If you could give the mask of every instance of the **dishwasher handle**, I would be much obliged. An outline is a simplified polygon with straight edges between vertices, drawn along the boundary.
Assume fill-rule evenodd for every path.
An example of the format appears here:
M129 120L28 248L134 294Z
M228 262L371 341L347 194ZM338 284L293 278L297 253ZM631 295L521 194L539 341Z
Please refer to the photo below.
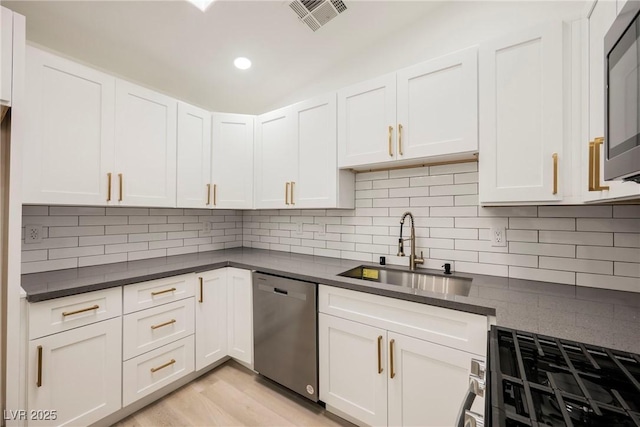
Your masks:
M273 292L284 295L288 295L288 291L286 290L275 287L273 288Z
M265 285L261 284L258 284L257 289L268 294L274 294L278 296L293 298L303 301L307 301L307 296L305 293L288 290L274 286Z

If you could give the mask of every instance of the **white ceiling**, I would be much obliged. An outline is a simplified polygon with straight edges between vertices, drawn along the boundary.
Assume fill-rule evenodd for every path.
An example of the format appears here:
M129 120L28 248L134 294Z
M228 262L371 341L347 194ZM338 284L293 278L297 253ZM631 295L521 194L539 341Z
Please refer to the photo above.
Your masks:
M289 1L261 1L217 0L204 13L184 0L162 1L2 1L3 5L26 16L28 40L136 82L213 111L261 113L287 95L307 85L360 50L420 19L440 3L424 1L378 1L344 0L348 9L315 33L297 19L297 15L288 7ZM252 59L253 67L246 71L237 70L232 63L238 55Z

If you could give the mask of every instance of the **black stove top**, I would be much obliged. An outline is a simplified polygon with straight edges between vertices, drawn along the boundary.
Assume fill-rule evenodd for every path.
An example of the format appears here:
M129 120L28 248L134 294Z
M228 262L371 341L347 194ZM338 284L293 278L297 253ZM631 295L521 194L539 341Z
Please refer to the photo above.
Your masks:
M494 326L490 332L487 405L487 425L496 427L545 426L563 426L640 427L640 356L635 354Z

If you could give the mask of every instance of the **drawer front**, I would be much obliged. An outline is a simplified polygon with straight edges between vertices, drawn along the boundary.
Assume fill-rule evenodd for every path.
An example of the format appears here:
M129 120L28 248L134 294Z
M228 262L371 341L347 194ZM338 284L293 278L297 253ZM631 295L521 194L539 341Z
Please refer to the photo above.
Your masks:
M196 278L194 274L181 275L124 286L123 309L125 314L130 313L175 301L189 297L194 296Z
M318 308L320 312L347 319L454 348L478 355L485 355L488 326L488 317L450 309L374 295L320 284L318 292Z
M125 362L123 366L123 406L126 406L151 393L194 371L194 335L185 338Z
M185 337L194 333L194 297L130 314L124 316L123 325L123 360L129 359L169 343Z
M34 339L119 316L122 314L122 287L118 287L109 289L65 297L29 304L29 339Z

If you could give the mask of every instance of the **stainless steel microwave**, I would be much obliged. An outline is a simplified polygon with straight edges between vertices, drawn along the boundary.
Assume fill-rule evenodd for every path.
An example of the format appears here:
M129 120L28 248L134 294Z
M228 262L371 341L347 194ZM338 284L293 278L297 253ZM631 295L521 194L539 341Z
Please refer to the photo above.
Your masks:
M640 0L628 0L605 36L605 135L604 176L605 180L622 180L640 182L640 17Z

